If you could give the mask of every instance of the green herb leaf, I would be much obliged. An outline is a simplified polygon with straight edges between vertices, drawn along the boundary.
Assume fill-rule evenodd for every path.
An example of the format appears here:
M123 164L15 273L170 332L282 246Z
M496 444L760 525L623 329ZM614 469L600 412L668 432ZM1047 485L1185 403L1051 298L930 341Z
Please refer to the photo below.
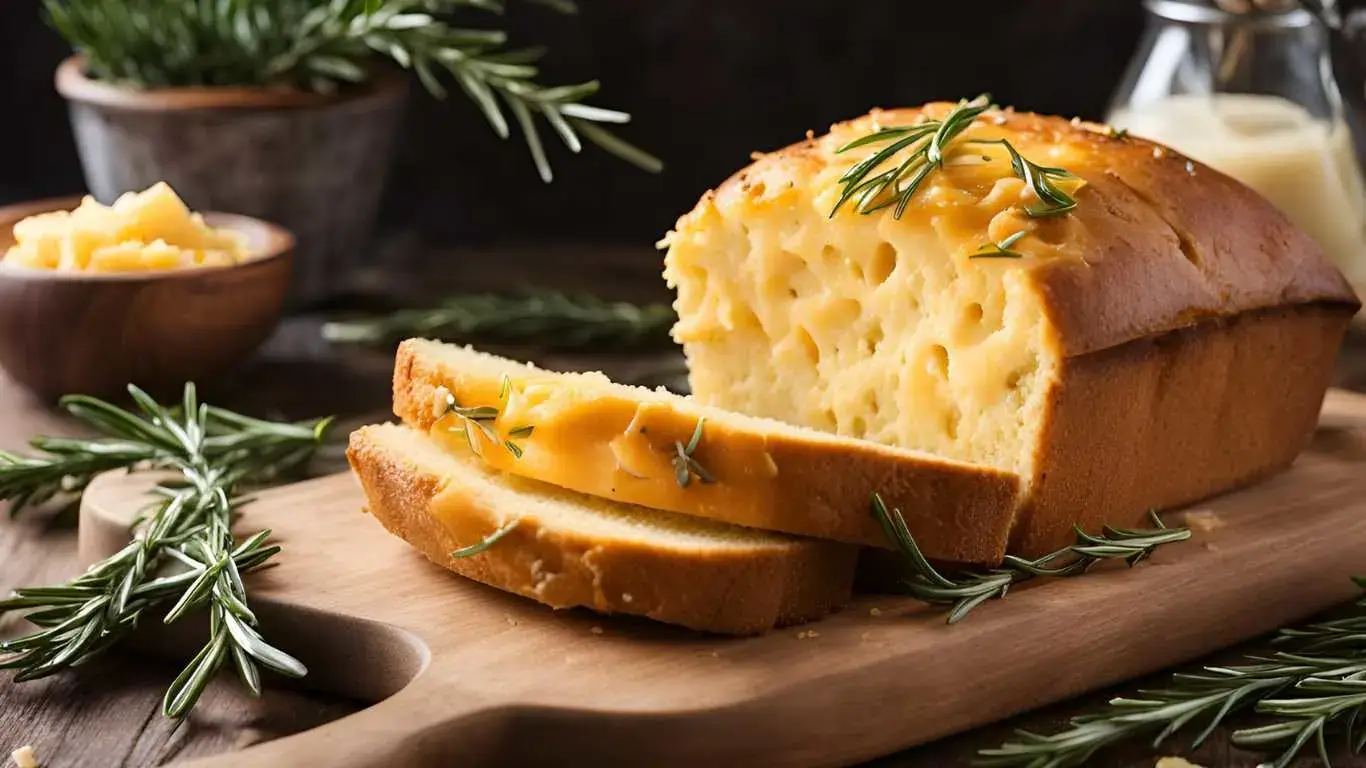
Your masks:
M680 487L688 487L694 474L703 483L715 483L715 477L693 457L693 453L701 441L705 421L705 417L701 417L698 421L694 430L686 446L680 441L674 442L675 454L671 460L675 475L676 481Z
M480 554L486 551L509 533L517 528L521 521L519 517L510 521L483 539L478 543L452 551L450 557L459 559Z
M554 349L615 348L628 349L669 344L668 331L677 318L671 306L662 303L643 305L608 301L592 296L539 291L517 296L483 294L456 296L430 308L402 310L385 315L330 322L323 326L323 336L334 343L391 344L412 336L466 343L531 343Z
M596 81L561 86L541 85L537 49L506 50L507 34L497 30L461 28L454 22L473 9L503 13L502 0L339 0L322 4L311 0L209 0L171 4L157 0L42 0L49 24L84 56L88 72L97 79L139 88L179 86L291 87L329 93L369 80L387 59L415 72L423 87L439 99L448 95L440 73L448 73L475 103L501 138L509 131L496 99L503 98L521 127L540 176L547 181L553 177L533 117L543 118L572 152L581 149L580 136L615 156L655 173L663 166L658 159L610 133L599 124L627 122L630 115L581 103L598 89ZM577 12L571 0L533 0L560 13Z
M0 612L21 611L39 630L0 644L0 668L16 669L15 681L37 679L79 665L126 637L146 608L166 607L168 623L199 607L208 607L212 628L210 640L166 692L162 709L168 717L180 718L192 708L213 675L230 658L249 690L259 691L257 662L285 674L303 675L302 665L265 643L251 626L255 621L240 574L265 566L280 547L265 545L268 531L235 543L229 527L241 499L233 494L238 485L279 478L297 471L324 439L331 420L290 424L259 420L199 403L193 385L187 385L177 410L161 406L136 387L129 387L138 414L93 398L72 395L61 402L69 412L103 435L96 439L38 438L33 445L42 453L28 458L6 453L0 463L0 499L32 503L59 495L78 496L95 473L111 469L155 468L179 471L180 481L162 485L153 493L158 500L139 522L140 537L63 586L19 588L10 599L0 601ZM165 563L183 565L183 572L157 576Z
M1065 577L1082 575L1098 562L1105 559L1123 559L1132 567L1159 546L1187 539L1191 536L1188 528L1166 528L1156 513L1150 513L1154 529L1126 529L1106 527L1103 536L1095 536L1075 528L1077 543L1034 560L1007 555L1001 567L978 572L967 570L948 576L935 569L925 557L913 538L899 510L887 508L879 494L872 496L871 511L889 541L903 555L906 574L903 581L909 595L926 603L951 606L947 619L950 625L961 620L973 609L987 600L1005 597L1012 585L1038 576Z

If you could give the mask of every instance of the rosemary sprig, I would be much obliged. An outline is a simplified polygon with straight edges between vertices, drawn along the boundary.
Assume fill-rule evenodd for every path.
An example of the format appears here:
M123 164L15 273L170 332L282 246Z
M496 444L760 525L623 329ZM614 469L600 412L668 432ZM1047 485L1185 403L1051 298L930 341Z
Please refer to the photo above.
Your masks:
M166 624L202 607L208 609L210 639L165 693L163 713L177 719L192 708L215 673L230 661L251 693L260 695L260 666L295 678L307 672L300 662L266 642L257 630L241 575L264 565L280 548L266 545L269 530L237 543L229 530L239 502L234 492L245 484L275 478L302 465L320 444L331 420L295 424L262 421L199 403L193 385L186 386L179 410L163 408L137 387L128 387L139 411L135 413L84 395L63 398L62 407L105 437L89 440L35 440L45 455L9 460L0 468L0 498L31 503L69 489L79 494L98 469L147 467L179 471L180 480L157 487L159 501L137 526L138 537L126 547L63 585L18 589L10 599L0 601L0 613L23 610L37 631L0 644L0 668L17 670L16 681L38 679L86 662L127 635L147 609L166 607Z
M500 444L516 458L521 458L524 450L514 441L528 438L534 433L534 426L529 425L510 429L506 438L499 436L495 424L501 412L498 406L480 406L466 407L460 406L452 393L445 391L445 410L443 415L449 414L457 416L461 420L463 432L471 452L482 458L483 454L474 435L473 430L479 430L492 444ZM511 391L511 378L504 375L499 396L499 404L504 403Z
M869 214L894 205L893 218L900 218L914 195L932 172L942 167L952 149L951 143L964 132L985 112L996 107L984 93L973 100L961 100L942 121L927 120L916 125L884 128L850 142L836 150L837 154L871 144L889 142L887 146L851 167L840 179L843 189L830 214L831 218L850 200L857 199L856 210L862 214ZM998 144L1004 146L1010 155L1013 173L1031 187L1041 204L1024 207L1030 217L1049 217L1065 215L1076 207L1076 200L1056 186L1055 180L1076 178L1063 168L1039 166L1027 160L1005 139L965 141L971 144ZM901 163L874 175L869 175L904 151L910 151Z
M1311 742L1325 766L1330 766L1326 737L1331 732L1339 733L1353 752L1361 753L1366 736L1356 730L1366 702L1366 600L1362 600L1347 617L1279 631L1273 642L1285 648L1268 654L1247 656L1247 664L1202 668L1199 672L1174 674L1168 689L1139 691L1137 698L1113 698L1105 710L1074 719L1068 729L1048 736L1019 731L1016 740L979 753L979 764L996 768L1059 768L1083 765L1103 747L1155 732L1154 748L1190 724L1205 723L1190 744L1197 749L1231 714L1251 710L1276 720L1265 725L1237 730L1231 735L1234 745L1250 748L1284 747L1268 767L1285 768Z
M591 347L629 348L668 344L668 330L677 318L668 303L638 305L626 302L607 301L590 295L574 295L538 290L520 297L483 294L455 296L431 308L401 310L388 315L327 323L322 330L325 338L336 343L385 344L414 336L457 342L534 343L548 348L567 349Z
M1024 253L1011 249L1013 245L1028 234L1028 230L1021 230L997 242L990 242L983 244L979 250L969 255L968 259L989 258L1008 258L1017 259L1024 258Z
M976 140L973 144L997 144L1004 146L1010 156L1013 172L1031 188L1041 203L1024 207L1029 216L1037 218L1063 216L1077 207L1076 199L1056 187L1055 180L1076 179L1074 175L1064 168L1040 166L1023 157L1010 142L1004 139L997 140Z
M878 493L872 497L872 512L889 540L903 556L907 572L903 582L911 596L926 603L951 606L947 619L950 624L958 622L977 606L989 599L1005 597L1014 584L1037 577L1068 577L1083 574L1102 560L1122 559L1131 567L1149 556L1157 546L1190 538L1191 533L1187 528L1166 528L1155 513L1150 513L1154 529L1125 529L1106 526L1102 536L1096 536L1074 527L1077 543L1033 560L1008 555L1000 567L979 572L965 571L947 577L929 563L911 535L899 510L888 508Z
M159 0L42 0L49 23L83 58L93 78L140 88L175 86L284 86L327 93L371 79L386 61L413 71L426 89L439 99L448 95L445 82L454 81L475 104L501 139L510 136L507 110L522 132L540 177L548 183L553 178L536 119L543 119L571 152L578 153L586 142L650 172L663 168L659 160L603 127L630 122L630 114L583 103L600 89L597 80L562 86L543 86L536 63L544 52L536 49L507 49L507 35L499 30L466 28L455 23L472 9L503 13L505 0L228 0L170 3ZM576 11L571 0L542 0L541 4L562 12Z
M991 108L990 97L984 94L970 101L963 100L941 121L926 121L913 126L885 128L850 142L836 150L837 154L875 143L892 142L881 150L850 168L839 180L844 187L829 216L833 217L846 202L857 197L857 212L866 214L895 205L893 217L900 218L913 196L931 172L941 167L946 159L950 142L969 127L981 114ZM910 150L910 154L896 167L870 177L870 173L904 150Z
M485 552L505 536L518 527L521 522L520 518L515 518L502 526L477 543L472 545L454 550L450 553L450 557L457 559L469 557Z
M679 440L674 443L675 453L671 458L676 480L679 486L685 488L689 486L694 475L704 484L715 483L714 476L693 457L693 453L700 443L703 433L705 416L698 420L694 431L686 445Z

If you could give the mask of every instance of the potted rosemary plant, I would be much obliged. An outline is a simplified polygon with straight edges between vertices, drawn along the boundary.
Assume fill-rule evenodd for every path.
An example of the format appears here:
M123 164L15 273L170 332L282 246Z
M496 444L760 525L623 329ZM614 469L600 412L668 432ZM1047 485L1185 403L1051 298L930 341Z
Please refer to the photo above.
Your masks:
M553 179L537 127L544 120L573 152L586 141L648 170L659 170L659 161L610 133L603 124L628 122L629 114L583 104L597 89L597 82L547 88L539 82L534 52L507 50L503 32L456 27L455 17L471 8L502 11L503 0L229 0L167 3L156 0L44 0L48 21L77 52L57 69L56 86L69 103L78 149L91 193L106 204L123 192L167 180L192 208L246 214L283 224L297 236L295 298L304 302L324 297L358 264L373 226L408 85L403 69L411 70L429 93L440 99L452 82L471 98L500 136L507 137L513 121L522 132L542 180ZM575 9L567 0L540 2L564 13Z

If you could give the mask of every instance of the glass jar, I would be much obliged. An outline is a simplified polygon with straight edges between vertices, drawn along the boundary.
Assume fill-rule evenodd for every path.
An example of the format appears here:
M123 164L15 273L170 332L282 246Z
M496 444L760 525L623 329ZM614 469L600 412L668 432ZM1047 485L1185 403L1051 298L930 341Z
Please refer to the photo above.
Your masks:
M1260 192L1316 241L1346 274L1359 293L1366 295L1366 191L1329 59L1327 31L1314 16L1290 0L1144 0L1149 20L1141 47L1114 98L1107 119L1114 126L1170 146L1241 181Z

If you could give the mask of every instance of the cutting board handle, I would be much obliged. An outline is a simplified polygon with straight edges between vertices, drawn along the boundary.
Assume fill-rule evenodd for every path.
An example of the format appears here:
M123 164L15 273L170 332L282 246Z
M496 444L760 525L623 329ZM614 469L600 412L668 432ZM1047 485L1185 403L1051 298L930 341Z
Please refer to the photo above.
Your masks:
M357 713L310 730L234 752L202 758L183 764L188 768L236 768L245 765L285 768L293 767L364 768L448 764L452 755L460 755L460 765L493 765L511 723L512 707L461 691L448 684L438 684L426 674L395 695Z

